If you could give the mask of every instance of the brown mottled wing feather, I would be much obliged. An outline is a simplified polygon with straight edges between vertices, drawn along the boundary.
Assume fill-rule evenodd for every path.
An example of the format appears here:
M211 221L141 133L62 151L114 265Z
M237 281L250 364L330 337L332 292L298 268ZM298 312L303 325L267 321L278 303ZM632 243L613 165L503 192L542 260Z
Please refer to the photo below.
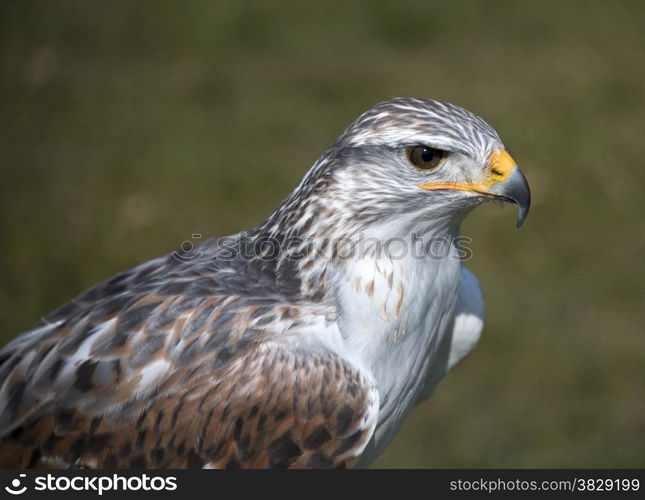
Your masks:
M378 411L378 394L370 380L347 362L318 345L314 339L339 336L333 311L321 304L301 300L295 272L286 264L229 256L219 241L210 240L199 247L200 259L184 262L170 255L144 263L88 290L0 349L0 467L52 466L113 467L270 466L331 467L351 465L371 436Z
M0 467L55 466L141 468L211 467L216 468L249 467L345 467L353 464L369 440L374 428L378 399L375 389L357 371L335 355L324 352L314 353L291 348L268 341L229 361L225 370L211 371L207 363L196 368L184 367L163 381L152 396L129 400L125 407L108 411L84 409L55 404L17 427L0 446Z

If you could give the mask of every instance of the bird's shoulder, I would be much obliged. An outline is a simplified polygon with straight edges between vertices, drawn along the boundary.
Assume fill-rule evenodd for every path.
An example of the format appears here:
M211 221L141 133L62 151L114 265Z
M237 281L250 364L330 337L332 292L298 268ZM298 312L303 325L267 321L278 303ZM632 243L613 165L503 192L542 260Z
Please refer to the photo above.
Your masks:
M103 332L103 345L108 350L122 343L144 323L148 331L166 331L181 318L190 320L193 328L198 328L201 322L208 319L208 313L220 309L234 314L243 309L251 309L255 315L261 315L271 308L296 302L297 284L292 284L291 288L276 279L277 263L242 257L236 243L240 241L240 234L204 242L189 253L179 251L154 259L122 272L90 288L44 317L29 329L0 349L0 373L7 368L6 363L14 354L31 350L39 345L65 342L67 351L75 351L90 333Z
M452 335L448 370L450 370L475 348L482 334L484 323L484 296L478 280L474 273L466 268L462 268L452 329Z
M418 402L424 401L431 396L440 380L475 348L482 334L484 322L484 302L483 293L476 276L469 270L462 267L457 292L455 308L451 319L441 337L434 364L429 366L423 386L418 398Z
M350 362L323 346L301 345L286 338L264 339L233 352L225 346L212 350L198 339L190 359L175 359L162 355L137 367L116 357L90 357L79 364L67 359L66 368L46 376L36 368L34 384L25 384L25 374L18 365L3 394L13 417L7 428L9 432L0 441L0 465L16 467L36 466L129 467L346 467L356 461L372 436L378 413L378 392L372 379Z
M31 419L47 414L51 405L81 409L87 415L98 415L107 410L126 413L132 403L158 393L161 386L173 393L173 384L197 383L198 379L209 388L218 376L230 380L231 366L258 353L270 342L300 335L320 338L335 327L333 311L318 304L307 303L290 292L290 283L280 284L279 271L272 262L255 262L234 256L222 259L222 248L211 242L196 248L201 254L193 261L183 261L175 255L161 257L119 274L89 290L44 318L41 322L0 350L0 423L5 435ZM206 374L200 379L193 376L199 369Z

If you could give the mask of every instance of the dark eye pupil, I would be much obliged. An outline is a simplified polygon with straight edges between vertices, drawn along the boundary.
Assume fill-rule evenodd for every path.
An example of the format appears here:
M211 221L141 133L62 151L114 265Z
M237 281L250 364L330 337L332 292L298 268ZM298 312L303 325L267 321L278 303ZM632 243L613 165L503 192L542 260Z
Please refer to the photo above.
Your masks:
M425 170L433 169L439 165L444 156L444 152L440 150L427 146L419 145L408 149L408 157L411 163L417 168Z

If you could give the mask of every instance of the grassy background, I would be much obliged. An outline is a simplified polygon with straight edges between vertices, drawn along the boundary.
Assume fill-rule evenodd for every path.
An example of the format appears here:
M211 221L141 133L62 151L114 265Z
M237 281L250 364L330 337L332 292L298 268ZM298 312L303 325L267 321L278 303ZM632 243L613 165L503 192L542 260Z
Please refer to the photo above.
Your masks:
M463 232L473 238L474 258L467 264L479 275L487 298L487 322L481 346L442 383L434 399L417 409L396 441L376 465L384 467L621 467L645 465L644 200L645 2L537 2L361 2L347 1L304 4L300 2L49 2L3 1L0 8L0 239L0 342L5 342L58 305L111 274L177 247L194 233L225 234L254 226L271 212L321 152L355 116L379 100L396 95L428 96L457 103L480 114L497 129L530 180L534 196L533 211L521 232L514 229L515 210L483 207L469 217Z

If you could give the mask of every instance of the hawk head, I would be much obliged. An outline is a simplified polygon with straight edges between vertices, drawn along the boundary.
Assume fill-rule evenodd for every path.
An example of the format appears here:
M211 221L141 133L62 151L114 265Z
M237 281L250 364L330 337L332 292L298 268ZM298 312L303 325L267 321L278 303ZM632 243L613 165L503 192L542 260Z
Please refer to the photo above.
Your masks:
M518 227L524 222L530 207L530 193L527 181L495 131L484 120L461 107L428 99L401 97L379 103L358 117L320 158L298 188L309 197L317 198L333 211L351 213L353 221L362 220L367 224L380 223L396 215L411 214L459 223L470 210L484 201L494 199L515 203L519 206Z

